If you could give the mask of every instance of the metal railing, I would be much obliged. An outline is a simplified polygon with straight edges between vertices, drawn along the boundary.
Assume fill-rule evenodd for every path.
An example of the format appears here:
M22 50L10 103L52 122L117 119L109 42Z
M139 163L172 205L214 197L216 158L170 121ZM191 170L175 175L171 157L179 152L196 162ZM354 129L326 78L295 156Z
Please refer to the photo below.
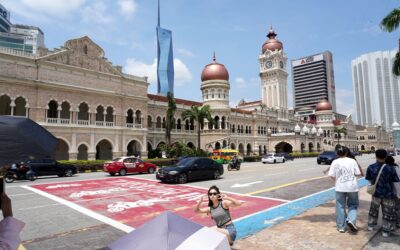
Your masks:
M70 124L70 119L60 118L59 121L60 124Z
M104 126L104 121L95 121L95 126Z
M110 122L106 121L105 124L106 127L113 127L114 126L114 122Z
M58 118L47 118L47 123L53 124L57 124L58 122Z
M88 126L89 124L89 120L77 120L77 124L79 125Z

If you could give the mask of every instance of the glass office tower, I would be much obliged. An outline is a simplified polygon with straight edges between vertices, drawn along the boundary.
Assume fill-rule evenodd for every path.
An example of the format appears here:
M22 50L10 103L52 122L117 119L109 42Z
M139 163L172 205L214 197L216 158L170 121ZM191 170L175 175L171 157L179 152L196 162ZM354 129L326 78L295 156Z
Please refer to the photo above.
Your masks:
M158 51L157 72L157 80L158 86L157 90L158 94L167 96L168 92L174 93L174 73L173 54L172 37L172 33L170 30L164 29L157 25L157 42L158 48L157 53Z

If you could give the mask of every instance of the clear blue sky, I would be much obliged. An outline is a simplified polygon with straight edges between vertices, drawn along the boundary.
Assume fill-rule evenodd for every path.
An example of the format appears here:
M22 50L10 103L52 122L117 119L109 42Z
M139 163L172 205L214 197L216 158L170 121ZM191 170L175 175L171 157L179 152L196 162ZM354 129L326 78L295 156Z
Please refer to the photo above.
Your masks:
M394 8L400 6L400 1L384 0L341 0L329 1L307 0L298 1L280 0L273 1L257 0L161 0L161 25L173 31L176 82L175 97L200 101L200 75L204 66L211 61L212 53L216 50L217 60L225 65L230 73L231 93L231 104L235 105L242 98L249 101L260 99L258 71L258 56L271 23L283 44L285 52L290 60L327 50L333 52L336 82L338 110L346 114L354 111L350 63L352 59L364 53L380 50L396 49L400 30L391 34L382 32L378 26L381 19ZM152 83L149 88L150 93L156 93L155 75L157 6L157 0L0 0L3 5L11 11L11 22L38 26L45 32L45 43L48 48L60 47L68 39L88 35L105 50L106 56L113 63L124 67L126 72L142 75L149 75ZM290 67L288 67L289 78L288 82L290 105L292 105Z

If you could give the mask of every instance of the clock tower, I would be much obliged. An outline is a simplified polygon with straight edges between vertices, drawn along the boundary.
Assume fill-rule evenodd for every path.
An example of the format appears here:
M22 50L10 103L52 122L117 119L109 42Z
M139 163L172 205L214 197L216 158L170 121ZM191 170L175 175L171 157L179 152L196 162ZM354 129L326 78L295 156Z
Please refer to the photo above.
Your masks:
M288 105L287 102L287 77L288 75L286 71L287 56L284 54L282 42L275 38L277 35L271 27L267 36L268 40L262 45L262 52L259 57L260 69L261 89L262 97L262 102L266 107L271 108L278 108L286 110Z

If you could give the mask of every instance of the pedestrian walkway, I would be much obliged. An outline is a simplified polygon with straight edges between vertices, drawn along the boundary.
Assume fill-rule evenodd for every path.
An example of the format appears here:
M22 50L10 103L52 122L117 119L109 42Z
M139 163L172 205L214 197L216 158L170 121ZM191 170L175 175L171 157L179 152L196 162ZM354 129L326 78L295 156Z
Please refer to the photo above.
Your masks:
M373 241L369 242L375 235L378 231L369 232L367 229L368 213L371 196L366 191L365 187L360 190L359 198L360 202L357 224L359 230L358 234L340 233L336 230L335 217L335 201L330 201L324 204L309 210L299 215L271 227L263 230L249 237L237 241L232 249L238 250L241 249L334 249L361 249L365 248L370 249L399 249L400 234L399 230L390 238L379 241L380 234L376 236Z

